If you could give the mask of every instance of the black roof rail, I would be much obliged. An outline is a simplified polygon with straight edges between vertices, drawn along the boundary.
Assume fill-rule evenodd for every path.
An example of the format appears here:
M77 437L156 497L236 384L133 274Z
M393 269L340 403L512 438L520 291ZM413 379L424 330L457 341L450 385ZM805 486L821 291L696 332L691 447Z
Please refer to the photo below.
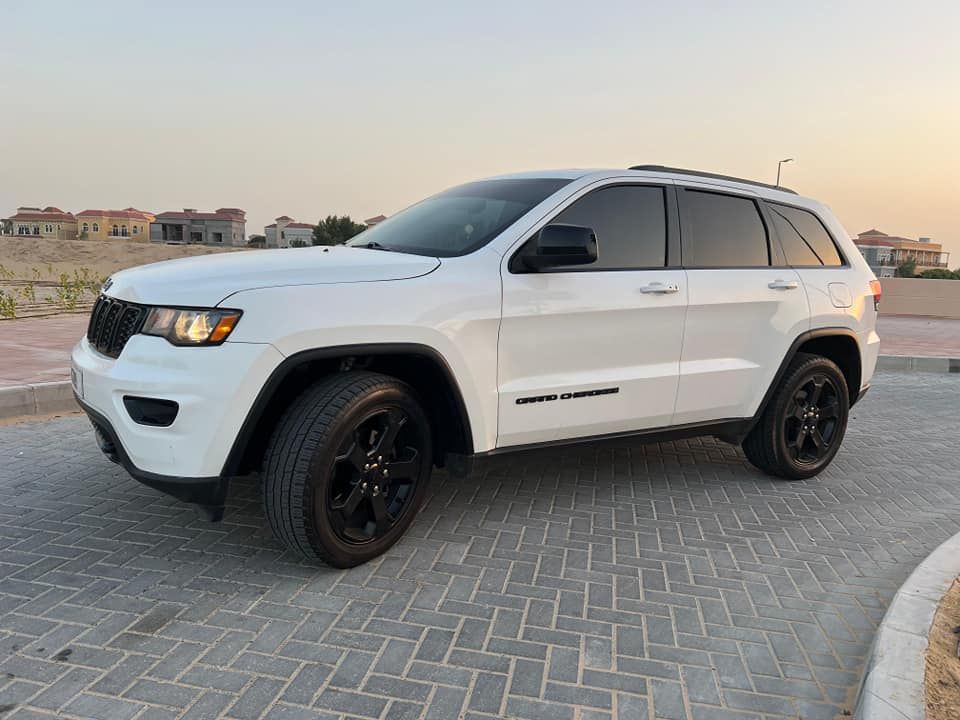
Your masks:
M707 178L723 180L772 189L793 194L798 194L793 190L785 187L737 177L714 173L682 168L677 168L659 165L647 164L632 166L629 170L662 172L695 176Z

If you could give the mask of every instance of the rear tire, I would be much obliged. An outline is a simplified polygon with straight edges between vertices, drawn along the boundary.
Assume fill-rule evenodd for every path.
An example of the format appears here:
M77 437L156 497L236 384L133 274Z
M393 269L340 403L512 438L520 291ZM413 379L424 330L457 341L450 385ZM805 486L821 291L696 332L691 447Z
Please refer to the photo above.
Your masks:
M345 372L325 378L307 389L284 413L273 432L266 451L262 486L265 514L274 534L284 545L310 559L318 559L335 567L353 567L376 557L393 545L410 525L423 501L432 466L431 428L413 389L395 378L370 372Z
M804 479L816 475L828 466L838 451L845 433L849 410L849 393L844 376L836 364L822 356L799 353L793 360L757 423L741 444L749 461L760 470L772 476L792 480Z

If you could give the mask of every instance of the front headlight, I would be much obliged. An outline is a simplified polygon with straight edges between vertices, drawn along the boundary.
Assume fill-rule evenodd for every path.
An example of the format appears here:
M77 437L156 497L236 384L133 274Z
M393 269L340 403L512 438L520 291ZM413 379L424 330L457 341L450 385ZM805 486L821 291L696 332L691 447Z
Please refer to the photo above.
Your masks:
M213 309L187 309L156 307L149 310L141 330L142 334L163 337L175 345L197 346L202 345L218 345L225 341L237 323L242 313L237 310Z

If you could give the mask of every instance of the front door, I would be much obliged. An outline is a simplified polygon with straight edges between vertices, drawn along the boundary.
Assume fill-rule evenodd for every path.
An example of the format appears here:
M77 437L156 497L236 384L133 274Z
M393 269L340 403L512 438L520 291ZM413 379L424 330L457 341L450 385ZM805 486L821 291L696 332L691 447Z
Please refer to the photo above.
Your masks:
M672 186L615 184L588 191L548 222L592 227L597 237L598 260L589 265L529 271L508 254L502 267L503 307L498 349L498 385L499 391L498 448L617 433L669 425L674 412L687 293L684 271L669 266L668 239L676 239L678 227Z

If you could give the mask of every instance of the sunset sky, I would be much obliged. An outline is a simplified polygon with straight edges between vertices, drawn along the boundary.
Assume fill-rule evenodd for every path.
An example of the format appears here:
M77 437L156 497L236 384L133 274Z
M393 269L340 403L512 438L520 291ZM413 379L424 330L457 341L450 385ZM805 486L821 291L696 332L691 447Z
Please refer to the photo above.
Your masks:
M960 264L960 2L575 2L551 1L405 2L185 2L0 0L0 217L23 205L53 205L73 211L133 206L153 211L230 206L247 209L249 235L282 213L310 223L329 213L348 213L356 219L393 212L435 190L477 177L519 170L564 167L623 167L641 162L685 166L773 181L779 158L797 158L784 168L783 184L827 202L852 234L874 227L892 234L933 237L952 252L951 268Z

